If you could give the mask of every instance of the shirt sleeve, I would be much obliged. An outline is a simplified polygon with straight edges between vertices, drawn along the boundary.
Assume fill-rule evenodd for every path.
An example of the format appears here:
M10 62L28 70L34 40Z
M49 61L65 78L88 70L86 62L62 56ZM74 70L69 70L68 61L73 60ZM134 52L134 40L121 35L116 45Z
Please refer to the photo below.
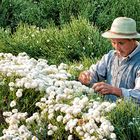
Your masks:
M90 70L89 68L89 72L91 73L91 80L90 84L93 85L94 83L106 80L107 68L107 62L109 57L109 53L107 54L105 54L100 61L99 61L95 64L91 65Z
M135 81L135 85L134 89L129 89L121 88L123 97L125 98L123 99L133 99L138 103L140 103L140 69L137 74L137 76Z

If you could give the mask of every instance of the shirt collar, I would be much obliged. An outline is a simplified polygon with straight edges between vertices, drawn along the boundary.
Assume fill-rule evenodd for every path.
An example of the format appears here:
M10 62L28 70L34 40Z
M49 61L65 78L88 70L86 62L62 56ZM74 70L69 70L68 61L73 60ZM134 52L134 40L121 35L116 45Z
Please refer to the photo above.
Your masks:
M132 53L128 55L128 59L129 58L133 57L136 53L140 52L140 43L138 43L137 47L135 49Z

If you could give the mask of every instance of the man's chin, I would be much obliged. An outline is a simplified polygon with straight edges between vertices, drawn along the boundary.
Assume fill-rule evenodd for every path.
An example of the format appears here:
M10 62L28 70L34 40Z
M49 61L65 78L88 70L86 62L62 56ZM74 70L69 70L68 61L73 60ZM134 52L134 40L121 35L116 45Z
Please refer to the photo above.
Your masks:
M127 57L127 55L122 52L117 51L118 56L123 57Z

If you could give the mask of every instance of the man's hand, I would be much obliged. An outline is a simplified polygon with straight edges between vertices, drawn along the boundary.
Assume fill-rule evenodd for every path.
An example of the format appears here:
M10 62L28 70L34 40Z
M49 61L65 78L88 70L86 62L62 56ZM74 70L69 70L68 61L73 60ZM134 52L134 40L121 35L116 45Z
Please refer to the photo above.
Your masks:
M121 89L114 87L104 82L97 82L99 83L95 83L92 88L97 92L101 93L102 95L109 94L115 94L117 96L122 96L122 92Z
M91 80L91 73L88 71L84 71L82 72L81 72L78 79L82 84L89 85L89 84Z

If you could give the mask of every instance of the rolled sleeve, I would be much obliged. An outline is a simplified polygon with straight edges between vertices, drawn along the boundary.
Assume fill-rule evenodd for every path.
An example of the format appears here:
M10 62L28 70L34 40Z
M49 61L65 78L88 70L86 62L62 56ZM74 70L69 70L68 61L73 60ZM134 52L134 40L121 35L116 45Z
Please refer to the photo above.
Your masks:
M121 87L122 93L122 97L123 95L124 99L129 99L130 98L130 94L128 89L122 88Z
M122 92L122 94L123 98L128 100L133 99L135 102L140 104L140 89L129 89L121 88Z

